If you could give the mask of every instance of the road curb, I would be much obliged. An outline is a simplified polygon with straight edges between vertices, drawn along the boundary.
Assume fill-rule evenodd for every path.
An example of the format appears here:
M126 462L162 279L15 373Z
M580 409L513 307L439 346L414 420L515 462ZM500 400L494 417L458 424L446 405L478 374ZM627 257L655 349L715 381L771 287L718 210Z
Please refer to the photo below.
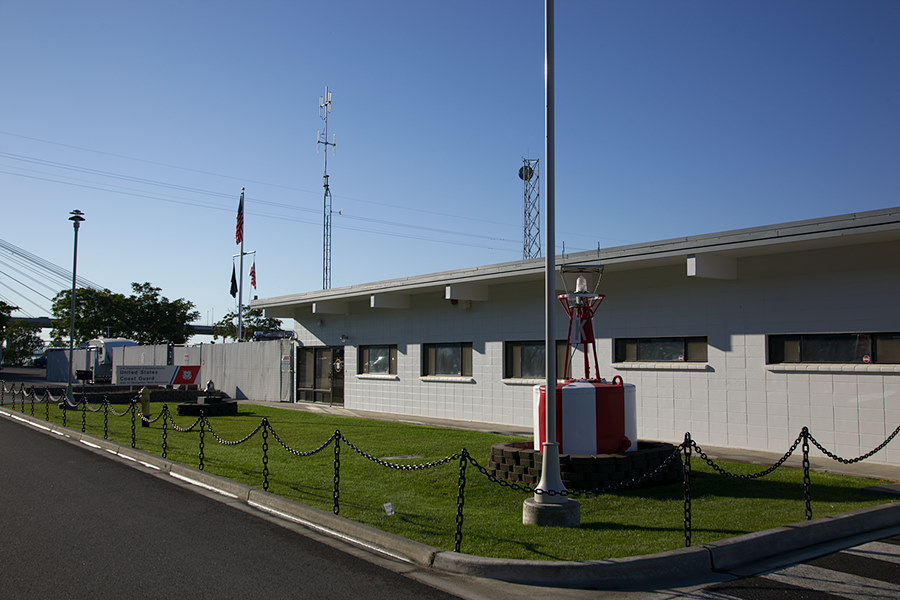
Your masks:
M454 573L500 580L518 584L583 589L621 590L639 588L670 587L687 584L712 577L713 573L708 550L703 547L692 547L654 554L595 561L544 561L489 558L452 552L441 552L435 558L434 565L436 569Z
M778 555L788 555L810 547L879 530L900 527L900 503L893 503L864 508L852 512L829 516L714 542L704 545L710 552L713 570L721 572L728 572L773 558L773 549L777 549Z
M772 562L802 550L884 530L900 528L900 502L881 505L744 535L699 546L654 554L595 561L546 561L491 558L441 550L316 508L304 505L240 483L139 450L35 418L0 406L0 416L52 435L101 455L114 455L126 464L138 465L189 484L211 491L260 511L369 550L427 569L528 585L581 589L606 589L611 590L652 589L702 583L725 573L766 561Z

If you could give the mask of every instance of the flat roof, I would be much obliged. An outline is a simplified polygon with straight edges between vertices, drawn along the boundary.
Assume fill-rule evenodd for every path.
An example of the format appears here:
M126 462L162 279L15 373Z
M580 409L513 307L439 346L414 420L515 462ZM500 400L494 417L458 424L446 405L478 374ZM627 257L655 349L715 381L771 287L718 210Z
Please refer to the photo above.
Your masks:
M677 263L690 255L714 254L733 258L895 240L900 236L900 207L885 209L669 239L556 256L556 267L603 263L608 272ZM252 307L266 309L267 316L296 318L296 309L315 303L356 300L376 294L411 294L443 289L445 285L486 283L498 280L509 282L543 279L545 258L536 258L385 280L381 281L260 299L251 302Z

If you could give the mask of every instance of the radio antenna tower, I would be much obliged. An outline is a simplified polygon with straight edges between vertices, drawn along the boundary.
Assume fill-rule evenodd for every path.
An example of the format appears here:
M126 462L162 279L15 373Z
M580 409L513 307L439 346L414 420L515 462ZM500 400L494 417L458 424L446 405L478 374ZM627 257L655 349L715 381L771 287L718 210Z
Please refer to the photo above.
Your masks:
M331 285L331 231L332 209L332 198L329 185L329 177L327 171L327 159L328 147L331 146L333 156L335 151L335 137L332 133L332 142L327 141L328 127L328 115L331 111L331 93L326 85L324 96L320 96L319 107L319 114L324 123L324 131L317 131L317 153L320 145L324 145L324 164L323 185L324 189L323 210L324 214L323 221L323 289L329 289Z
M523 183L524 212L523 229L523 260L538 258L541 254L540 227L539 221L540 215L540 185L539 160L523 158L518 174Z

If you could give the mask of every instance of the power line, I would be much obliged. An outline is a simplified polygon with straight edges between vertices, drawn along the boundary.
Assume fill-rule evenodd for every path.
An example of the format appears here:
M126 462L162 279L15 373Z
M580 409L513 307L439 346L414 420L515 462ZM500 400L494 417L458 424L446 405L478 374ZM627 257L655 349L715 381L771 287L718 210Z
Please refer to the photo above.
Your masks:
M72 276L72 272L49 261L31 253L7 241L0 239L0 247L13 254L15 254L30 262L59 276L70 279ZM105 289L103 287L83 277L78 276L77 281L78 285L99 290Z

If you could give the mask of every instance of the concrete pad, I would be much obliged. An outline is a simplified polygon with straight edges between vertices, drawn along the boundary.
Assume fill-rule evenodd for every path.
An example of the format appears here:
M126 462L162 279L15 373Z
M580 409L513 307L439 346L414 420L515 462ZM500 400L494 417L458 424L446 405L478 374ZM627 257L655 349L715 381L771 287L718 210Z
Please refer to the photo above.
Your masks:
M523 504L523 525L570 527L579 527L581 523L580 503L569 498L560 503L540 503L532 497L526 499Z

